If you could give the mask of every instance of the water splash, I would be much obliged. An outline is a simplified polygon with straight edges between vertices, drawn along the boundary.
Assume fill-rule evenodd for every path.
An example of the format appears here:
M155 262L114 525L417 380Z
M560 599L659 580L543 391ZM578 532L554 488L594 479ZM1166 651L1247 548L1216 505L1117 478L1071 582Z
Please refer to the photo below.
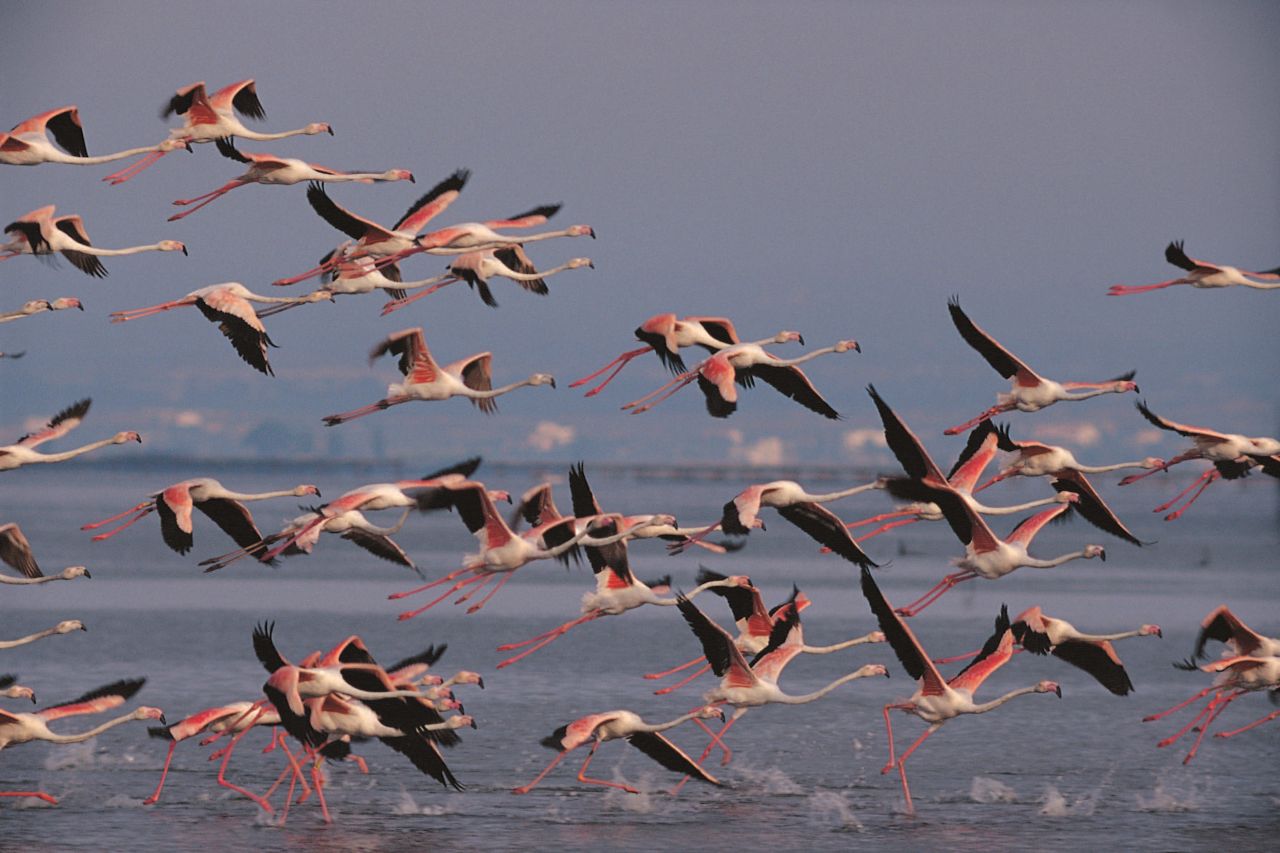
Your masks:
M61 748L50 751L43 763L44 769L52 771L71 769L87 769L99 765L95 738L81 743L63 744Z
M142 798L133 797L123 794L116 794L103 801L102 805L106 808L140 808L144 805Z
M1018 799L1015 791L1009 786L993 778L977 776L973 778L968 796L973 802L982 803L1015 803Z
M861 831L864 827L853 812L846 795L834 791L818 790L808 798L810 821L815 824L827 827L833 831Z
M637 814L651 814L655 809L655 805L650 795L654 780L651 776L645 775L638 781L633 782L623 776L615 768L611 781L621 784L627 784L641 792L637 794L632 794L616 788L608 788L605 797L605 801L609 806Z
M1158 780L1150 796L1146 796L1141 793L1135 793L1135 799L1138 810L1147 812L1176 813L1198 811L1200 806L1200 794L1194 784L1188 784L1185 790L1176 790L1166 785L1164 780Z
M1095 788L1069 801L1054 785L1050 784L1045 786L1044 794L1041 801L1042 806L1038 813L1043 816L1056 817L1086 817L1094 814L1102 788Z
M391 808L391 813L397 815L419 815L438 816L448 814L450 810L446 804L420 806L406 789L401 788L399 801Z
M799 795L805 793L804 789L782 770L775 767L760 769L756 769L743 765L737 765L737 774L753 787L762 787L765 793L775 795Z

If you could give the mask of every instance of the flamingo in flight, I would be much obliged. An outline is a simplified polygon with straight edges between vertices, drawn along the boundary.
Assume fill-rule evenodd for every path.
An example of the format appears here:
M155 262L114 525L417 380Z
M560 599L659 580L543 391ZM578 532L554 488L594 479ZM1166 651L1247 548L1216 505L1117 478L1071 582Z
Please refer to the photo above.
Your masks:
M53 627L9 641L0 641L0 649L7 649L29 644L47 637L66 634L76 631L88 631L80 620L63 620Z
M306 484L291 489L249 494L230 491L215 479L202 477L181 481L154 494L148 499L123 512L99 521L83 525L80 530L94 530L126 516L131 516L109 531L94 536L91 541L100 541L114 536L153 512L160 516L162 540L178 554L186 554L194 545L192 511L197 508L243 548L251 548L263 538L244 502L291 496L320 495L317 486Z
M1030 556L1027 551L1032 540L1045 525L1067 512L1080 500L1074 493L1071 500L1040 511L1020 521L1003 541L994 534L981 516L950 486L906 478L896 478L888 481L888 488L891 494L907 500L931 502L937 504L956 536L965 545L966 555L954 562L959 571L949 574L917 600L899 611L903 616L914 616L958 583L980 577L993 581L1022 567L1049 569L1075 559L1105 558L1105 549L1099 545L1088 545L1084 549L1049 559L1041 559Z
M311 303L332 298L321 290L297 297L272 297L255 294L238 282L228 282L204 287L191 292L179 299L144 308L112 312L111 322L120 323L183 307L195 305L208 320L219 324L219 329L230 342L242 360L261 373L275 376L267 357L267 348L277 346L267 335L265 328L250 303Z
M898 768L908 813L915 813L905 770L905 762L918 747L947 721L963 714L981 714L995 709L1019 696L1035 693L1053 693L1061 699L1061 689L1056 682L1044 681L1014 690L989 702L975 703L974 694L984 681L1011 658L1014 639L1006 609L1002 606L994 631L975 660L949 680L943 679L911 629L882 594L869 571L864 566L861 576L861 585L864 596L899 661L910 677L918 680L920 686L908 701L888 704L883 709L889 747L889 760L881 770L882 774ZM916 716L929 724L927 729L896 759L890 714L890 710L899 710Z
M817 349L793 359L782 359L764 350L759 343L736 344L717 351L694 368L679 375L669 383L621 407L635 415L646 411L696 380L705 397L708 413L717 418L725 418L737 410L737 384L752 388L756 379L762 380L801 405L830 419L837 419L841 417L819 393L798 365L829 353L862 352L859 343L852 339L839 341L833 346ZM798 332L782 331L771 342L778 343L803 340Z
M1111 642L1123 639L1144 636L1162 637L1160 626L1153 624L1144 624L1134 630L1104 634L1091 634L1080 631L1068 621L1044 614L1039 606L1034 606L1019 614L1010 625L1018 651L1025 650L1037 655L1050 654L1086 672L1110 692L1119 696L1128 695L1133 689L1133 685ZM933 660L934 664L945 664L972 657L980 652L971 653Z
M1227 644L1223 657L1243 656L1266 657L1280 657L1280 638L1271 638L1260 634L1250 628L1223 603L1210 612L1203 620L1197 638L1192 660L1204 659L1207 642L1213 640Z
M388 388L386 397L375 403L347 412L327 416L323 419L326 426L334 426L399 404L417 400L444 400L456 396L466 397L486 415L497 411L496 397L525 386L556 385L551 374L536 373L524 380L494 389L492 385L491 369L492 353L486 352L478 353L441 367L433 358L425 342L422 327L417 327L393 333L375 347L370 354L370 363L388 353L398 356L400 373L405 377L405 383L393 383Z
M88 156L78 108L73 105L44 112L19 123L7 133L0 133L0 163L32 166L44 163L60 163L76 165L92 165L114 161L142 154L165 153L179 147L187 147L183 141L170 139L158 145L135 148L104 155Z
M544 279L561 272L586 267L594 269L594 263L587 257L576 257L559 266L539 271L524 252L521 244L468 252L460 255L449 265L447 275L441 276L439 282L412 296L402 296L383 306L382 313L383 317L450 284L464 280L480 297L484 304L497 308L498 303L489 286L489 280L496 276L514 281L524 290L539 295L547 295L549 291Z
M997 404L973 419L943 431L948 435L959 434L994 416L1016 409L1025 412L1036 412L1059 401L1081 400L1108 393L1138 392L1138 387L1132 380L1135 373L1131 371L1113 379L1098 383L1068 382L1059 383L1039 375L969 319L961 309L957 298L952 298L948 303L952 321L963 338L974 349L1002 376L1011 382L1011 392L997 394Z
M17 523L7 523L0 526L0 560L19 572L23 577L17 578L0 573L0 583L19 585L44 583L56 580L69 580L79 576L92 577L84 566L69 567L57 574L47 577L41 571L29 542Z
M180 251L187 256L186 244L173 240L165 240L155 243L116 249L106 249L95 247L91 244L79 215L54 217L55 205L48 205L30 212L6 226L4 232L15 236L11 241L0 248L0 260L6 260L21 254L48 255L57 252L83 272L93 277L104 278L109 274L99 258L136 254L149 251Z
M33 704L37 703L34 691L28 687L16 684L17 677L11 674L0 675L0 696L8 698L17 698L30 699Z
M165 720L162 710L142 705L126 715L105 722L87 731L68 735L58 734L49 729L49 724L64 717L104 712L120 706L140 690L146 679L134 679L118 681L93 690L72 701L46 707L33 713L11 713L0 710L0 749L13 745L39 740L57 744L77 743L89 740L116 726L137 720ZM57 799L42 791L2 791L0 797L35 797L56 805Z
M248 546L201 562L206 573L219 570L246 556L258 556L282 541L290 539L276 555L286 557L310 554L322 533L333 533L381 559L410 568L421 575L420 571L402 547L391 538L401 530L411 511L407 508L397 522L388 528L373 524L359 510L349 510L327 517L320 507L315 507L294 518L279 532L263 538Z
M351 182L372 183L376 182L415 181L411 172L401 169L386 170L382 172L360 171L340 171L294 158L288 158L262 153L240 152L230 137L215 140L218 151L225 157L250 166L245 173L214 190L196 197L173 201L174 206L191 206L188 210L172 215L168 221L176 221L186 217L235 188L252 183L268 185L293 185L305 182Z
M0 323L9 322L39 313L51 311L65 310L73 308L83 311L83 307L79 299L72 297L61 297L51 301L43 299L27 301L21 309L17 311L0 314Z
M1198 670L1216 675L1210 686L1166 711L1144 717L1143 722L1158 720L1180 709L1211 692L1214 694L1197 715L1175 733L1157 743L1157 747L1162 748L1175 742L1191 730L1197 729L1199 734L1182 763L1189 763L1195 756L1212 723L1230 703L1246 694L1263 690L1268 691L1273 704L1280 698L1280 657L1242 654L1219 659L1198 667L1191 661L1174 664L1178 668L1193 671ZM1217 736L1230 737L1258 726L1280 715L1273 713L1242 727Z
M749 709L769 704L805 704L816 701L846 683L864 677L890 675L881 664L868 664L833 681L818 690L802 695L787 694L778 687L777 681L784 667L805 649L799 607L787 607L785 615L774 624L768 645L749 663L730 635L683 596L679 596L678 606L683 617L701 643L707 661L722 682L703 696L706 705L734 705L734 712L715 734L698 760L700 764L718 744L724 751L722 763L727 764L732 754L722 741L725 734Z
M398 260L397 253L415 246L416 235L431 220L454 202L470 178L470 170L460 169L441 181L417 199L392 227L388 228L351 212L339 205L330 198L322 183L314 182L308 186L307 199L314 211L329 224L356 242L342 251L328 254L318 266L304 273L275 281L275 285L290 285L334 270L341 262L366 257L387 261L377 265L381 267Z
M14 469L27 464L63 462L105 446L120 444L131 441L141 443L141 437L137 432L127 431L117 433L113 436L70 450L46 455L36 450L39 445L60 438L79 426L91 406L91 399L87 398L75 403L55 415L44 428L21 437L16 443L0 447L0 471Z
M572 750L589 743L591 747L576 778L583 783L617 788L632 794L640 793L637 789L625 784L587 777L585 773L599 745L609 740L624 739L666 769L718 786L723 784L661 733L691 719L724 719L723 709L708 704L667 722L650 724L633 712L623 709L588 715L562 726L541 741L542 745L558 753L551 763L528 784L513 789L513 794L525 794L538 784Z
M425 288L432 290L456 280L454 276L448 273L414 281L404 281L398 265L394 263L379 267L371 256L346 258L344 253L353 245L352 241L347 241L320 259L320 265L337 263L321 276L322 284L315 290L325 294L331 298L338 295L359 295L381 290L393 299L386 305L394 305L406 299L408 291ZM292 303L260 309L257 316L264 317L295 307ZM384 308L384 314L391 313Z
M781 480L750 486L724 505L722 519L691 538L700 539L718 527L727 534L745 536L755 527L764 528L763 522L758 516L762 507L774 507L784 518L819 543L845 559L858 565L876 566L851 537L844 523L823 504L871 490L884 488L885 481L879 479L870 483L828 493L809 493L795 481ZM674 553L683 550L686 543L676 543L670 548Z
M311 123L300 129L270 133L257 132L245 127L236 114L258 120L265 119L266 114L257 95L255 81L249 78L229 85L209 96L203 81L179 89L162 108L161 117L183 116L183 127L171 129L167 140L153 152L126 168L107 176L103 180L115 185L125 182L157 161L175 147L188 147L192 143L209 143L225 137L239 137L259 141L269 141L297 135L333 134L332 128L326 123Z
M603 367L571 384L572 389L587 383L616 366L612 373L595 387L586 392L585 396L594 396L613 380L632 359L652 351L673 374L683 374L688 370L678 350L693 346L702 346L709 354L742 343L733 324L728 318L687 316L678 320L674 312L652 316L635 329L634 335L646 346L624 352ZM766 339L762 344L773 340Z
M1135 404L1141 413L1153 426L1191 438L1195 446L1146 473L1128 476L1120 481L1120 485L1127 485L1178 463L1195 459L1203 459L1212 462L1214 466L1171 500L1155 508L1153 512L1162 512L1170 508L1194 489L1199 488L1180 508L1165 516L1166 521L1178 519L1212 483L1219 478L1236 479L1245 476L1255 467L1261 467L1265 474L1280 478L1280 440L1269 437L1251 437L1183 424L1169 420L1155 414L1146 405L1144 400Z
M1112 285L1107 295L1128 295L1152 291L1177 285L1186 284L1196 288L1219 288L1233 286L1242 286L1263 290L1280 289L1280 267L1260 272L1242 270L1233 266L1216 264L1187 256L1183 248L1183 240L1169 242L1165 252L1165 259L1171 264L1184 270L1187 274L1182 277L1148 285L1138 286Z
M1001 427L999 431L1000 438L999 449L1015 454L1015 458L996 475L973 491L981 491L996 483L1013 476L1039 477L1048 476L1060 479L1073 479L1079 482L1087 482L1083 475L1090 473L1102 473L1130 468L1159 469L1165 465L1164 459L1149 456L1141 460L1096 466L1086 465L1078 461L1069 449L1032 440L1015 441L1009 436L1008 429Z

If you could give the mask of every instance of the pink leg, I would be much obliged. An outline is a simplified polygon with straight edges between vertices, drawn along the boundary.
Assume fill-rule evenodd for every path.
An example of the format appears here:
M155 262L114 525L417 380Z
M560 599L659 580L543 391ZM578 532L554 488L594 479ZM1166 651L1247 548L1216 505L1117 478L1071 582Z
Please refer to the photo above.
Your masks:
M1234 730L1227 732L1220 732L1215 734L1215 738L1229 738L1249 730L1266 723L1280 716L1280 710L1271 713L1265 716L1260 719Z
M568 753L567 751L561 751L540 774L528 784L513 789L512 793L519 795L527 793L534 787L542 781L549 772L559 764Z
M976 574L970 571L962 571L947 575L934 587L918 600L907 606L894 610L898 614L908 618L914 616L933 603L955 585L961 582L975 578Z
M606 381L591 393L592 395L610 381L631 360L636 357L652 350L652 347L646 346L635 350L624 352L601 368L586 376L571 383L569 388L577 388L606 372L615 365L620 365Z
M705 661L704 657L699 656L683 664L665 671L645 674L643 678L650 680L661 679L694 666Z
M673 692L683 687L707 672L711 669L710 664L706 664L690 675L675 684L653 692L656 695L665 695Z
M692 382L700 375L698 371L694 370L663 387L675 386L669 390L637 408L635 404L646 398L644 398L622 406L622 409L632 408L631 414L637 414L647 411L667 399Z
M1155 721L1163 718L1181 709L1212 692L1215 688L1212 686L1205 688L1187 699L1164 711L1144 717L1143 722Z
M930 736L939 728L941 724L935 723L928 728L902 755L897 762L903 790L907 813L914 814L914 808L905 772L905 762L914 751Z
M422 586L406 591L395 593L388 596L388 600L396 600L418 594L427 590L449 582L453 581L458 577L472 570L467 567L462 567L436 580Z
M845 524L846 528L851 529L891 519L900 518L905 515L914 515L913 511L909 510L898 510L892 512L884 513L853 522L849 522Z
M975 418L962 424L944 430L944 434L949 435L955 435L964 432L993 417L1008 411L1014 408L1013 404L999 404L990 408Z
M971 494L975 494L1015 474L1012 469L1007 469L990 479L985 483L972 490Z
M163 789L174 751L178 741L171 741L170 743L160 779L158 784L152 795L151 795L143 801L143 805L151 805L157 802Z
M1201 483L1200 487L1184 505L1179 509L1165 516L1164 520L1169 521L1178 519L1198 498L1208 487L1211 483L1220 478L1220 474L1216 468L1205 472L1197 482ZM1155 510L1156 511L1166 508L1177 500L1176 498L1162 507ZM1185 490L1182 494L1186 494Z
M117 520L129 515L154 508L154 501L149 500L141 503L129 509L99 521L82 525L80 529L84 531L96 529ZM131 519L129 523L134 522Z
M475 613L484 607L488 602L513 576L515 572L508 572L494 586L478 603L469 607L466 612L469 614ZM465 602L483 586L483 584L474 588L470 591L459 598L454 604L459 604Z
M1128 485L1156 473L1166 470L1173 465L1190 460L1203 458L1198 450L1192 450L1178 455L1172 458L1163 464L1145 472L1126 476L1119 481L1120 486Z
M1176 732L1157 743L1159 749L1170 745L1195 728L1203 720L1210 715L1223 696L1220 692L1213 696L1197 714L1189 722Z
M721 764L727 764L732 754L731 750L722 741L723 737L740 716L746 713L747 708L738 708L720 730L713 735L712 739L705 748L696 763L700 765L705 761L717 743L725 753ZM675 797L691 777L686 775L671 789L670 794ZM710 734L710 728L698 718L694 718L694 722Z
M457 582L436 598L419 608L401 613L398 617L399 622L414 618L439 603L464 587L471 584L486 582L492 579L492 575L478 573L474 576Z
M58 800L47 793L37 791L31 792L26 792L17 791L13 792L0 792L0 797L29 797L41 799L53 805L58 805Z
M860 542L878 535L894 528L910 524L915 523L921 520L918 516L913 518L905 519L885 524L871 532L855 538L855 542Z
M187 210L170 216L167 221L177 221L186 217L210 203L236 187L243 185L241 181L232 181L223 187L203 196L188 200L178 200L173 202L174 205L182 205L195 204Z
M594 610L575 620L566 623L551 631L527 641L499 646L497 651L504 651L530 646L520 653L499 663L496 668L501 669L516 662L548 645L573 628L577 626L593 620L603 615L603 611Z
M381 311L381 316L385 316L407 306L412 303L451 284L455 283L460 280L455 277L449 277L446 281L433 285L413 295L385 303Z
M147 154L138 160L118 171L106 176L101 179L115 185L125 182L139 173L157 161L168 152L155 151Z
M1227 705L1246 691L1238 691L1222 699L1222 700L1207 718L1201 726L1199 733L1191 749L1183 760L1184 765L1189 763L1195 756L1213 720L1224 711Z
M321 774L320 763L319 759L313 765L311 771L314 787L317 797L321 807L323 820L327 824L332 823L332 819L328 810L326 801L323 792L323 786L324 782Z
M639 404L656 397L674 386L677 387L659 399L665 399L677 390L692 381L699 374L696 369L677 376L657 389L621 407L624 410L635 407Z
M577 777L579 781L588 784L592 784L620 789L633 794L639 794L638 790L627 785L599 779L590 778L585 775L588 766L592 760L596 749L601 741L596 740L592 746L585 761L581 767Z
M326 426L334 426L387 409L391 406L407 401L408 398L386 398L377 402L346 412L325 416L321 418Z
M1176 279L1148 285L1140 286L1134 286L1114 285L1109 288L1107 295L1111 296L1120 295L1128 295L1135 294L1157 290L1180 284L1187 283L1184 279Z
M261 560L265 562L273 559L295 542L315 528L325 523L328 519L322 516L307 523L299 530L285 537L282 542L264 555Z
M249 798L269 814L274 814L274 810L266 800L239 786L225 779L225 771L234 748L237 743L250 729L245 729L234 736L231 741L225 749L217 778L218 784L231 789Z
M887 763L881 768L881 775L888 773L896 764L894 741L892 730L890 715L890 710L913 707L908 704L891 704L884 707L882 712L886 726L887 738L889 749L889 755Z
M672 555L683 553L690 545L704 545L703 540L716 530L720 529L721 523L717 522L690 536L686 537L682 540L668 544L667 549L668 553Z

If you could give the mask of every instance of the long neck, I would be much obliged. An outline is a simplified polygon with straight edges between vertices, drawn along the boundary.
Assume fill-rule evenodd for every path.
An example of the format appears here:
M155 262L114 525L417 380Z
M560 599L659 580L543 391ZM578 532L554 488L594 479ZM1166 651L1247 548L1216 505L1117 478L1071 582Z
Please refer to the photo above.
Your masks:
M153 153L158 150L158 146L149 146L129 149L104 155L80 157L72 155L59 154L60 156L53 162L81 165L91 165L112 162L138 155Z
M531 384L531 379L525 379L508 385L486 391L482 390L469 389L466 396L477 399L494 397Z
M500 274L505 277L515 281L525 282L538 280L542 278L551 276L560 272L573 268L571 264L566 263L540 272L526 273L515 271L504 265Z
M1116 393L1115 389L1109 386L1103 386L1075 393L1064 391L1060 399L1069 401L1086 399L1108 393Z
M1037 687L1033 685L1026 687L1020 688L1010 692L989 702L980 704L975 704L971 713L984 713L1000 706L1012 699L1022 695L1037 692Z
M1022 565L1026 567L1037 568L1052 568L1072 560L1085 557L1086 552L1082 550L1065 554L1049 560L1044 560L1028 557Z
M95 247L85 244L77 244L73 250L87 254L98 256L113 256L130 255L150 251L162 251L161 244L151 244L115 249L107 249Z
M247 291L239 294L243 298L250 301L264 303L279 303L302 304L314 301L318 301L312 293L305 296L293 297L269 297Z
M833 645L827 646L813 646L807 645L803 646L803 652L809 654L826 654L836 652L854 646L878 641L881 637L880 632L871 632L869 634Z
M410 514L412 507L405 509L397 523L388 528L381 528L370 524L362 527L365 531L379 535L388 536L398 533L405 523Z
M304 128L274 133L263 133L250 130L246 128L242 128L236 132L236 136L257 141L267 141L280 139L298 135L303 135L308 133L308 129Z
M1077 465L1076 470L1086 473L1101 473L1130 468L1141 468L1145 467L1143 461L1133 461L1101 466L1093 466Z
M779 359L766 362L769 366L789 366L798 365L816 358L823 355L836 352L836 346L830 346L815 350L792 359Z
M977 512L990 515L1004 515L1017 513L1026 510L1040 507L1057 501L1055 497L1049 497L1016 505L1001 507L990 507L974 501L972 505Z
M252 501L282 497L297 496L294 490L280 490L263 493L250 493L250 494L226 491L216 496L222 499L245 501Z
M882 482L878 480L870 483L835 492L823 494L806 494L804 499L819 503L832 501L871 490L884 488Z
M861 677L862 673L856 671L845 675L817 691L811 693L795 696L784 695L778 701L785 704L801 704L816 701L843 684Z
M67 744L86 741L114 727L138 719L131 713L124 716L110 720L92 729L78 734L64 735L53 735L43 739L53 743Z
M29 461L33 463L53 463L67 460L103 447L116 443L114 437L100 440L84 446L59 453L49 454L38 454Z
M19 585L41 584L53 581L66 579L59 575L41 576L36 578L16 577L4 574L0 574L0 583L6 584Z
M644 723L636 727L634 731L641 732L661 732L679 725L698 716L701 709L695 709L695 710L685 714L666 722L654 724Z
M1140 629L1136 629L1130 631L1118 633L1097 635L1098 634L1080 634L1073 639L1096 642L1114 641L1143 635Z
M0 649L7 649L27 644L57 633L56 628L51 628L21 638L10 641L0 641Z

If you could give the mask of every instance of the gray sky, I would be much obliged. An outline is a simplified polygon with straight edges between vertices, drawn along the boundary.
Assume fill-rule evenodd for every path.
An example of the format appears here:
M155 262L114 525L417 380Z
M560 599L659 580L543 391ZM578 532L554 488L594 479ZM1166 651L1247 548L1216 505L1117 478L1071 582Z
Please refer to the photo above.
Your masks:
M437 224L508 215L543 202L565 202L555 226L590 222L600 239L545 242L529 249L543 267L589 253L598 268L551 278L546 299L497 282L498 311L458 285L381 319L379 296L350 297L269 318L275 379L254 373L194 308L113 327L105 317L230 279L276 295L269 281L308 268L341 237L307 207L303 187L243 187L180 223L167 223L171 200L209 191L242 171L207 144L171 156L119 188L98 181L115 167L0 167L0 218L7 222L45 203L82 216L93 242L106 248L179 238L192 253L108 258L106 281L22 257L0 265L0 311L37 297L79 296L87 308L0 326L0 350L28 350L25 360L0 362L0 429L11 436L83 395L96 401L79 439L137 428L148 451L236 457L252 454L245 437L257 427L292 436L301 452L417 456L484 452L495 458L866 461L877 454L860 443L879 422L862 388L871 381L946 460L960 444L940 432L988 407L1005 384L954 332L945 301L956 293L971 317L1048 377L1099 381L1132 368L1153 410L1178 420L1258 435L1278 432L1275 373L1277 294L1181 289L1110 299L1107 286L1172 278L1161 252L1170 239L1185 239L1190 255L1256 269L1280 265L1280 111L1275 110L1280 7L1272 3L643 3L162 3L90 4L45 1L6 3L4 126L59 105L78 104L92 155L160 141L167 132L156 111L176 88L203 79L212 89L254 76L271 131L327 120L337 134L240 145L339 168L411 168L419 184L332 185L335 201L390 224L425 188L460 166L474 171L470 185ZM637 362L601 396L587 400L565 386L632 345L631 329L652 313L729 315L749 338L798 328L812 348L854 336L865 352L816 360L808 374L847 420L829 423L765 388L747 393L732 419L712 421L693 388L635 418L616 407L666 380L655 358ZM319 418L378 399L398 375L389 359L369 369L364 355L387 332L420 324L441 362L492 349L495 384L550 371L561 387L525 389L500 401L502 413L487 418L463 401L409 405L328 430ZM1038 434L1089 448L1082 458L1176 453L1183 440L1168 436L1152 443L1129 395L1010 416L1015 437ZM440 272L440 259L406 262L406 279Z

